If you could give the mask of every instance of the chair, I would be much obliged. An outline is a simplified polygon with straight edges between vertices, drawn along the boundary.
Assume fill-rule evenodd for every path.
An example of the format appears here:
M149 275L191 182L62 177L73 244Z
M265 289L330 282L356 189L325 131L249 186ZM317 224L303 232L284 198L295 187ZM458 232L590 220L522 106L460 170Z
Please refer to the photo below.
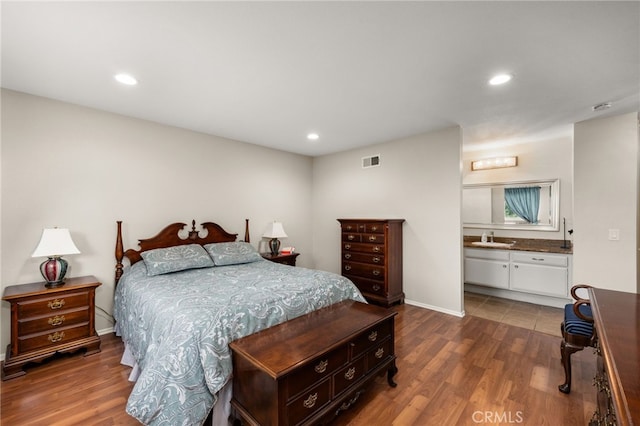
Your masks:
M560 349L561 351L561 359L565 372L565 382L558 387L561 392L568 394L571 388L571 354L582 350L587 346L595 347L597 338L594 331L593 318L589 299L583 299L577 295L577 290L591 288L590 285L579 284L572 287L571 294L575 301L573 304L566 304L564 308L564 320L561 326L561 330L563 338Z

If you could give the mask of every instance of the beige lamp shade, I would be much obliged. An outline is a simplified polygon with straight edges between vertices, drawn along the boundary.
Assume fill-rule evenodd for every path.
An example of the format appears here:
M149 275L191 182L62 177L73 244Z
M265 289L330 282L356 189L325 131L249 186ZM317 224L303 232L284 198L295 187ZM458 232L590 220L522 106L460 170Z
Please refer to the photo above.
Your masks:
M39 243L32 255L32 257L49 257L73 254L79 254L80 252L71 238L69 230L65 228L55 228L51 229L44 229Z

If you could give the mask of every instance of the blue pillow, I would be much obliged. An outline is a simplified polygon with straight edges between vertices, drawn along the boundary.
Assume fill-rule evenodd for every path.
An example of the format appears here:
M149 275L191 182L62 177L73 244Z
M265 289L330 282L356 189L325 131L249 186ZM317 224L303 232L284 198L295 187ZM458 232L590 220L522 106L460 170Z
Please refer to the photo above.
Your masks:
M204 247L211 257L216 266L221 266L248 263L263 260L261 256L251 244L244 242L228 242L224 243L213 243L205 245Z
M211 267L215 266L211 258L200 244L190 244L164 248L155 249L142 252L141 255L147 268L147 275L151 276L197 268Z

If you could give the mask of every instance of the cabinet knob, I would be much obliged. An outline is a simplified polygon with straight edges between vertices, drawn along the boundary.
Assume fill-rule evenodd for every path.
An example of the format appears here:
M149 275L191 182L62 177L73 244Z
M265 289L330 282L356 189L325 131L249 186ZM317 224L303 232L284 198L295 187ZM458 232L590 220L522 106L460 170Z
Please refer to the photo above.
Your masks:
M374 252L378 252L380 251L380 247L378 246L374 246L373 249Z
M348 235L347 239L348 238L350 240L354 240L355 238L355 236L353 235Z

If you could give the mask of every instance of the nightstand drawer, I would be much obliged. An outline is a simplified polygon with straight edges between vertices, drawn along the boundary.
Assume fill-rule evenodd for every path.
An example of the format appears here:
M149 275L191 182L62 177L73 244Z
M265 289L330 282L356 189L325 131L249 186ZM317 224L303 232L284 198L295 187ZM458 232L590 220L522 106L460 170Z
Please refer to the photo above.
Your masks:
M50 314L73 308L88 306L90 297L87 291L82 292L61 293L55 297L51 297L21 301L17 303L18 317L21 319L42 315Z
M45 333L36 334L18 338L19 352L26 352L50 346L64 344L65 342L89 336L89 323L87 322L74 327L67 327L49 331Z
M82 307L72 310L66 310L59 312L53 312L45 316L35 317L18 321L18 334L20 337L34 333L57 329L80 323L89 321L89 307Z

